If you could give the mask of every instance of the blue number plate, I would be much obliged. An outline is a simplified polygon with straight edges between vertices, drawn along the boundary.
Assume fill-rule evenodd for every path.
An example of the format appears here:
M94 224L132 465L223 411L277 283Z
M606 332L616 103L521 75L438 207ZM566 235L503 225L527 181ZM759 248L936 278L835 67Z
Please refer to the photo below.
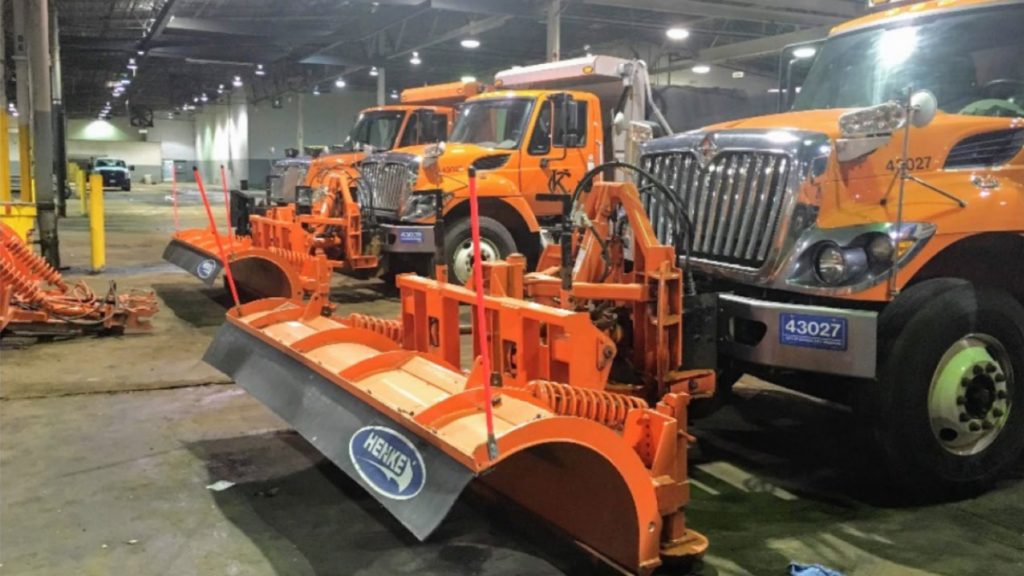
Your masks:
M424 240L424 235L423 231L411 230L403 230L399 232L399 243L404 244L421 244Z
M846 351L848 341L848 324L847 319L839 317L786 313L781 313L780 318L780 324L779 333L780 343L784 345L838 351Z

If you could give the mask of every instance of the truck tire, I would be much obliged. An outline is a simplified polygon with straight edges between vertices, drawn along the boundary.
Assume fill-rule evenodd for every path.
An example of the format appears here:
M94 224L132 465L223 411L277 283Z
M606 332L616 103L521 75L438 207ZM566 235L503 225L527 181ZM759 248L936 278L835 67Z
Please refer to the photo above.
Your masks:
M123 185L121 188L122 191L130 192L131 190L131 183L130 183Z
M465 217L446 229L444 241L445 262L448 268L448 280L454 284L465 285L472 273L473 257L472 235L470 219ZM481 216L480 221L481 249L483 260L488 261L504 259L517 250L513 236L503 225L493 219Z
M979 287L963 280L943 278L925 281L905 291L884 311L879 320L879 373L864 407L892 479L916 496L925 499L967 495L984 488L1019 457L1024 447L1024 308L1005 291Z

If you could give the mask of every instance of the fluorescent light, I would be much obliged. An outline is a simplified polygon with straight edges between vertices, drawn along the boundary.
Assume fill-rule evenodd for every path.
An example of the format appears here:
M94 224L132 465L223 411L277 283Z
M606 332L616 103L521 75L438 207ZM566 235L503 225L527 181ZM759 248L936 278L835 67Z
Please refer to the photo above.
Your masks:
M798 48L793 51L793 56L799 59L810 58L816 54L816 48L811 46L807 46Z
M369 75L375 77L379 75L378 67L374 66L369 70Z
M256 70L255 71L255 75L258 76L264 76L266 73L262 64L257 64Z
M706 74L710 72L711 68L709 65L703 64L698 64L692 67L692 72L699 74Z
M666 30L666 36L671 40L676 41L680 41L685 39L689 37L690 33L687 29L679 27L672 27Z
M206 93L202 93L199 98L200 101L205 103L206 102L208 101L208 97Z
M475 76L470 75L466 75L461 77L460 80L462 83L469 83L476 82L477 80Z
M346 87L347 83L344 79L339 77L334 83L337 88L342 88Z
M320 95L320 91L318 86L314 86L312 92L312 93L314 96L318 96Z
M417 51L414 51L410 60L410 63L415 66L421 64L422 60L421 60Z
M470 49L475 49L480 47L481 43L478 39L472 38L468 38L461 40L460 44L463 48Z
M243 82L240 76L235 75L233 79L232 85L235 87L241 87L243 86Z

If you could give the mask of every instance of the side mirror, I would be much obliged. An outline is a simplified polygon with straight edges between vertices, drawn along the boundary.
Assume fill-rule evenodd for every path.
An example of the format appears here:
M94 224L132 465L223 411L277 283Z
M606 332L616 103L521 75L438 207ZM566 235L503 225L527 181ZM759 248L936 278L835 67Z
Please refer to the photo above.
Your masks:
M129 165L129 171L130 171L134 172L136 169L135 165Z
M911 110L910 121L913 126L918 128L922 128L928 125L933 121L938 109L937 106L937 99L933 93L927 90L922 90L914 93L911 97Z

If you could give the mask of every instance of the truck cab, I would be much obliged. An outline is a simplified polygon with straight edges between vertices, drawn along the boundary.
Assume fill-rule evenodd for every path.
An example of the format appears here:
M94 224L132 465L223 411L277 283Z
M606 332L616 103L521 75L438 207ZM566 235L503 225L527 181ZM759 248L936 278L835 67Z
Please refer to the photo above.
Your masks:
M462 284L468 279L472 263L469 225L468 178L471 167L476 172L481 211L482 257L487 260L500 259L518 251L534 262L540 253L542 227L563 213L559 195L567 198L581 177L605 159L620 153L625 139L615 129L611 118L603 118L603 111L618 110L619 126L626 125L621 116L644 120L649 89L643 62L598 56L512 69L495 75L495 91L468 99L458 113L450 136L444 144L406 148L388 153L371 155L362 161L358 199L371 234L377 234L389 271L415 270L426 273L435 250L435 191L440 195L445 226L442 255L448 267L450 280Z
M836 27L821 46L790 111L721 124L644 144L642 165L678 191L693 230L689 256L703 290L717 293L719 348L724 363L770 378L800 373L839 396L847 396L866 416L893 479L934 493L973 488L993 479L1020 455L1024 442L1024 157L1024 40L1017 30L1024 19L1024 2L946 0L909 4L886 3L879 12Z
M102 176L104 188L119 188L124 191L130 191L132 178L130 173L134 170L134 166L127 165L124 160L110 157L102 157L94 159L91 163L91 171Z

